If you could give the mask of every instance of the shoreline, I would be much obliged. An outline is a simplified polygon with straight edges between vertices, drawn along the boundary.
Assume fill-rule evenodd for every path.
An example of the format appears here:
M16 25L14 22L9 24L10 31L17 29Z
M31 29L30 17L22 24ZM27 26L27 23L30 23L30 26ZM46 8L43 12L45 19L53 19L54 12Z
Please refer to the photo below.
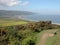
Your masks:
M60 25L60 23L51 23L53 24Z

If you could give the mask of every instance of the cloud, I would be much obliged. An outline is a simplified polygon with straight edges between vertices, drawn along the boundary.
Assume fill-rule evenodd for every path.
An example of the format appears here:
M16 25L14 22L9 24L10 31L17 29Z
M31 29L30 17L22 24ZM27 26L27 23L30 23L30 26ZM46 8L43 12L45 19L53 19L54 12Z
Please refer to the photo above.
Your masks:
M28 5L29 2L28 1L24 2L23 2L19 0L0 0L0 5L3 6L14 6L19 5L19 4L23 6Z
M13 6L18 4L20 2L17 0L0 0L0 4L4 6Z
M20 5L24 6L27 6L29 3L27 0L26 2L24 2Z

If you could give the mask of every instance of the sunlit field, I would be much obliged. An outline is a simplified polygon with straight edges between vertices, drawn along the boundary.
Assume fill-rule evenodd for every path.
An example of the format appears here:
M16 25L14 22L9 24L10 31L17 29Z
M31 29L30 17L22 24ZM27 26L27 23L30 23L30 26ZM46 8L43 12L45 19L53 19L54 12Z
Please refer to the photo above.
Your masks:
M29 23L25 21L21 21L13 20L5 20L1 19L3 20L0 19L0 26L8 26L19 25Z

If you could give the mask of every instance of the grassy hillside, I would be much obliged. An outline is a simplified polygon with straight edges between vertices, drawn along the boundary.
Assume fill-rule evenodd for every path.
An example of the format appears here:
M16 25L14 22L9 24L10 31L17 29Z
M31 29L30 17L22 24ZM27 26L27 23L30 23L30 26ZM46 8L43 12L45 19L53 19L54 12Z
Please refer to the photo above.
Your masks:
M58 31L57 29L56 35L47 39L46 42L46 44L44 45L60 45L60 28Z
M50 30L45 30L38 34L37 37L37 41L36 45L54 45L55 41L57 38L55 34L54 33L60 30L58 29L48 29ZM52 35L53 33L53 37ZM50 36L49 37L49 35L50 35Z
M20 20L16 20L4 19L0 19L0 45L40 45L44 44L45 45L46 44L47 45L51 44L52 45L54 44L55 45L55 41L57 45L59 45L60 43L59 44L60 39L59 41L60 38L58 38L60 33L59 32L57 28L55 27L60 27L60 26L56 25L58 26L52 24L52 22L50 21L44 21L36 22L32 22ZM54 36L51 37L48 35L52 35L50 34L54 34ZM57 35L55 35L55 31L56 33L57 31ZM45 37L45 38L44 39L44 37Z

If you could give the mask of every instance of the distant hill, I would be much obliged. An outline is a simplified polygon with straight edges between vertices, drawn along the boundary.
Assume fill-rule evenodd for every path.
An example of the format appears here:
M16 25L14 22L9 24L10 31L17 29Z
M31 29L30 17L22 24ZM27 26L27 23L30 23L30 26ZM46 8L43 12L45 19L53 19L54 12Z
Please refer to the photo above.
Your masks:
M35 14L33 12L23 11L14 11L4 10L0 10L0 17L3 16L11 16L22 15L30 15Z

